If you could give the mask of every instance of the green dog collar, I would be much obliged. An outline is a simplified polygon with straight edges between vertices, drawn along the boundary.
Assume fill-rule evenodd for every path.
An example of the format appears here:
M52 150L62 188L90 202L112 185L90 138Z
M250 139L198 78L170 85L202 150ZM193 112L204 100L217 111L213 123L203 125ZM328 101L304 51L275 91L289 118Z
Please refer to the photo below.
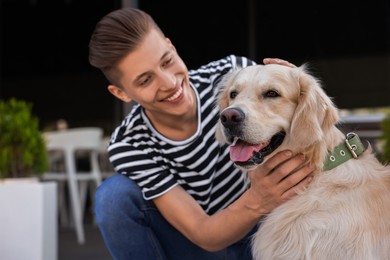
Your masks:
M350 159L354 158L355 159L365 151L365 148L357 134L352 132L347 134L344 142L335 147L333 151L329 152L325 160L323 169L326 171L330 170L336 167Z

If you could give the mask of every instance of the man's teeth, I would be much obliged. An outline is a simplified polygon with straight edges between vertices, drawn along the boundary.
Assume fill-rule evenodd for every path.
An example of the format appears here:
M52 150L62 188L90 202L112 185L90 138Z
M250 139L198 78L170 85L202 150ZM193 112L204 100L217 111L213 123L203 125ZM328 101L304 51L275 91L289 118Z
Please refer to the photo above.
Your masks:
M181 86L178 91L172 96L166 99L168 101L172 101L178 98L181 94L183 90L183 89Z

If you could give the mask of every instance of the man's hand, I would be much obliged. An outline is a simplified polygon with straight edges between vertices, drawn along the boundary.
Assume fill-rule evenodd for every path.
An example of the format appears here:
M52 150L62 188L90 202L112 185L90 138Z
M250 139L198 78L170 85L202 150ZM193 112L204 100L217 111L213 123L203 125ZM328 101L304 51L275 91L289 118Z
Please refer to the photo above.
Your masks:
M293 156L289 150L280 152L252 171L248 173L251 182L251 186L248 192L250 192L259 201L260 209L258 209L260 213L265 214L270 212L281 204L294 196L301 190L307 187L312 179L310 175L314 169L314 167L307 165L303 165L305 161L302 155L297 155Z
M289 62L282 59L274 58L265 58L264 57L263 62L265 65L270 64L275 64L282 65L294 68L295 67L296 67L295 65Z

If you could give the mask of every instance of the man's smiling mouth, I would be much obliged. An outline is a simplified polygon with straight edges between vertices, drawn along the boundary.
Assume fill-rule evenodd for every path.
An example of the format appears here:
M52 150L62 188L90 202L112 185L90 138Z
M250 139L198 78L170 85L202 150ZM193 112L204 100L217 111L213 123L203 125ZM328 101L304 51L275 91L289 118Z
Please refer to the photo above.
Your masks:
M170 102L174 101L180 97L182 95L183 91L183 87L181 86L180 86L176 93L175 93L171 96L165 99L164 100L164 101L168 101Z

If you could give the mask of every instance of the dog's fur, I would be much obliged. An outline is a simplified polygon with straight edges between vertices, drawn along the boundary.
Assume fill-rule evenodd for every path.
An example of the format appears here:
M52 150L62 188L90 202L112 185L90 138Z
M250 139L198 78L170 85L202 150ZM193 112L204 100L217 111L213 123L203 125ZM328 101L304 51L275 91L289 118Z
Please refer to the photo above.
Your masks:
M260 144L269 139L276 133L282 130L286 133L283 143L264 160L281 150L289 149L296 153L303 153L308 162L316 166L313 180L306 190L280 206L262 220L259 230L254 236L252 242L252 252L255 259L269 260L280 259L296 260L311 259L355 259L390 259L390 169L377 160L369 145L364 153L357 159L351 159L335 168L328 171L322 171L325 157L328 152L345 140L345 136L337 127L339 117L337 108L323 90L318 80L309 73L305 65L295 68L273 64L251 66L230 74L222 81L218 104L222 113L230 108L240 108L245 117L233 127L239 128L238 137L252 144ZM228 143L232 142L232 133L220 123L217 126L217 140ZM246 171L258 165L241 166Z

